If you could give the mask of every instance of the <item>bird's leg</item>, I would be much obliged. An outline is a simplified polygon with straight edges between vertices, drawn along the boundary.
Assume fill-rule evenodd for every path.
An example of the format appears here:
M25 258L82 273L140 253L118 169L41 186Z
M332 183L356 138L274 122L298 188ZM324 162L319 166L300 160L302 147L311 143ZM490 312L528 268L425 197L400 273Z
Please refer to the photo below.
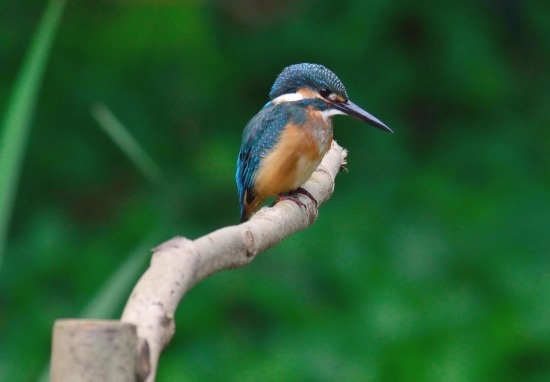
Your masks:
M296 197L287 193L285 194L280 194L270 207L272 207L276 205L278 203L285 200L288 200L293 202L300 207L306 207L305 204Z
M299 187L291 193L287 193L279 195L278 197L272 205L273 206L279 202L284 200L288 200L293 202L299 206L300 207L306 207L304 203L297 197L292 195L292 193L298 193L307 196L317 207L318 203L312 195L306 190L301 187Z
M315 204L316 208L318 206L318 202L317 201L308 191L301 187L299 187L293 192L298 193L306 196Z

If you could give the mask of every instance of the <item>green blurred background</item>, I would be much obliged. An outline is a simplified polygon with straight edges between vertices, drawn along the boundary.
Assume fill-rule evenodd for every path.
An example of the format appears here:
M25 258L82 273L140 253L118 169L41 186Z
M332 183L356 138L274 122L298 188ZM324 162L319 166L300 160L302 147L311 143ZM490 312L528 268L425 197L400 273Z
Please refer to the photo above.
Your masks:
M322 207L316 225L291 237L243 269L218 274L196 286L181 303L177 316L177 334L161 358L158 380L419 381L550 381L550 7L547 1L299 1L120 1L69 1L65 8L38 98L12 216L0 280L0 381L33 381L40 377L49 359L51 327L55 319L66 317L118 318L131 287L148 264L148 248L177 234L193 239L218 228L237 223L239 214L234 181L235 164L244 125L263 106L276 75L287 65L302 62L322 63L342 79L353 101L386 122L396 133L388 135L346 117L335 118L335 139L349 150L348 172L338 175L334 197ZM3 0L0 4L0 117L14 88L14 82L47 2ZM166 180L156 183L148 180L99 126L90 111L98 102L106 105L161 168Z

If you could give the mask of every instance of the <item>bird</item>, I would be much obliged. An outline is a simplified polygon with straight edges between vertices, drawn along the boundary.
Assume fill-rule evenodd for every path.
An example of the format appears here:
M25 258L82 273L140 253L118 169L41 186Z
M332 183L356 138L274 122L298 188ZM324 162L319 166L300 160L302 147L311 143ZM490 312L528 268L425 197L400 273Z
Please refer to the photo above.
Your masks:
M281 199L289 199L303 206L299 199L289 194L296 191L306 195L316 203L315 199L300 186L307 181L330 148L333 137L333 115L348 115L386 132L393 133L391 129L378 119L352 102L342 82L332 71L320 64L302 63L285 67L277 77L269 93L269 102L249 121L243 132L241 145L237 160L236 180L241 214L240 221L245 222L270 197L279 197L275 203Z

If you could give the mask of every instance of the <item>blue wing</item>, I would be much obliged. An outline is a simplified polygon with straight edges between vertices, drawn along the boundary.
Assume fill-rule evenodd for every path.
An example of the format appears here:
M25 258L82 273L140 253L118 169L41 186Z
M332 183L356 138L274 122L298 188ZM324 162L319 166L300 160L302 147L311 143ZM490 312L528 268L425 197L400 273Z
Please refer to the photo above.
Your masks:
M244 214L244 204L246 196L246 203L251 202L254 198L253 187L257 171L260 165L261 159L273 148L280 138L280 133L286 125L289 119L290 112L288 104L283 104L275 105L268 103L248 124L243 133L243 137L237 163L236 179L241 210L241 220Z

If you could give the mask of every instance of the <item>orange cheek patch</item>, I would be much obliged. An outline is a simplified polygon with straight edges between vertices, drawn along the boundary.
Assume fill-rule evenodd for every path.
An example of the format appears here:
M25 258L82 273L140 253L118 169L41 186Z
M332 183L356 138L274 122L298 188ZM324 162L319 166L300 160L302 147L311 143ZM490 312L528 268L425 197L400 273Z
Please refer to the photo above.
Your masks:
M304 99L319 98L320 98L319 94L311 89L307 88L301 88L296 92L302 95Z

